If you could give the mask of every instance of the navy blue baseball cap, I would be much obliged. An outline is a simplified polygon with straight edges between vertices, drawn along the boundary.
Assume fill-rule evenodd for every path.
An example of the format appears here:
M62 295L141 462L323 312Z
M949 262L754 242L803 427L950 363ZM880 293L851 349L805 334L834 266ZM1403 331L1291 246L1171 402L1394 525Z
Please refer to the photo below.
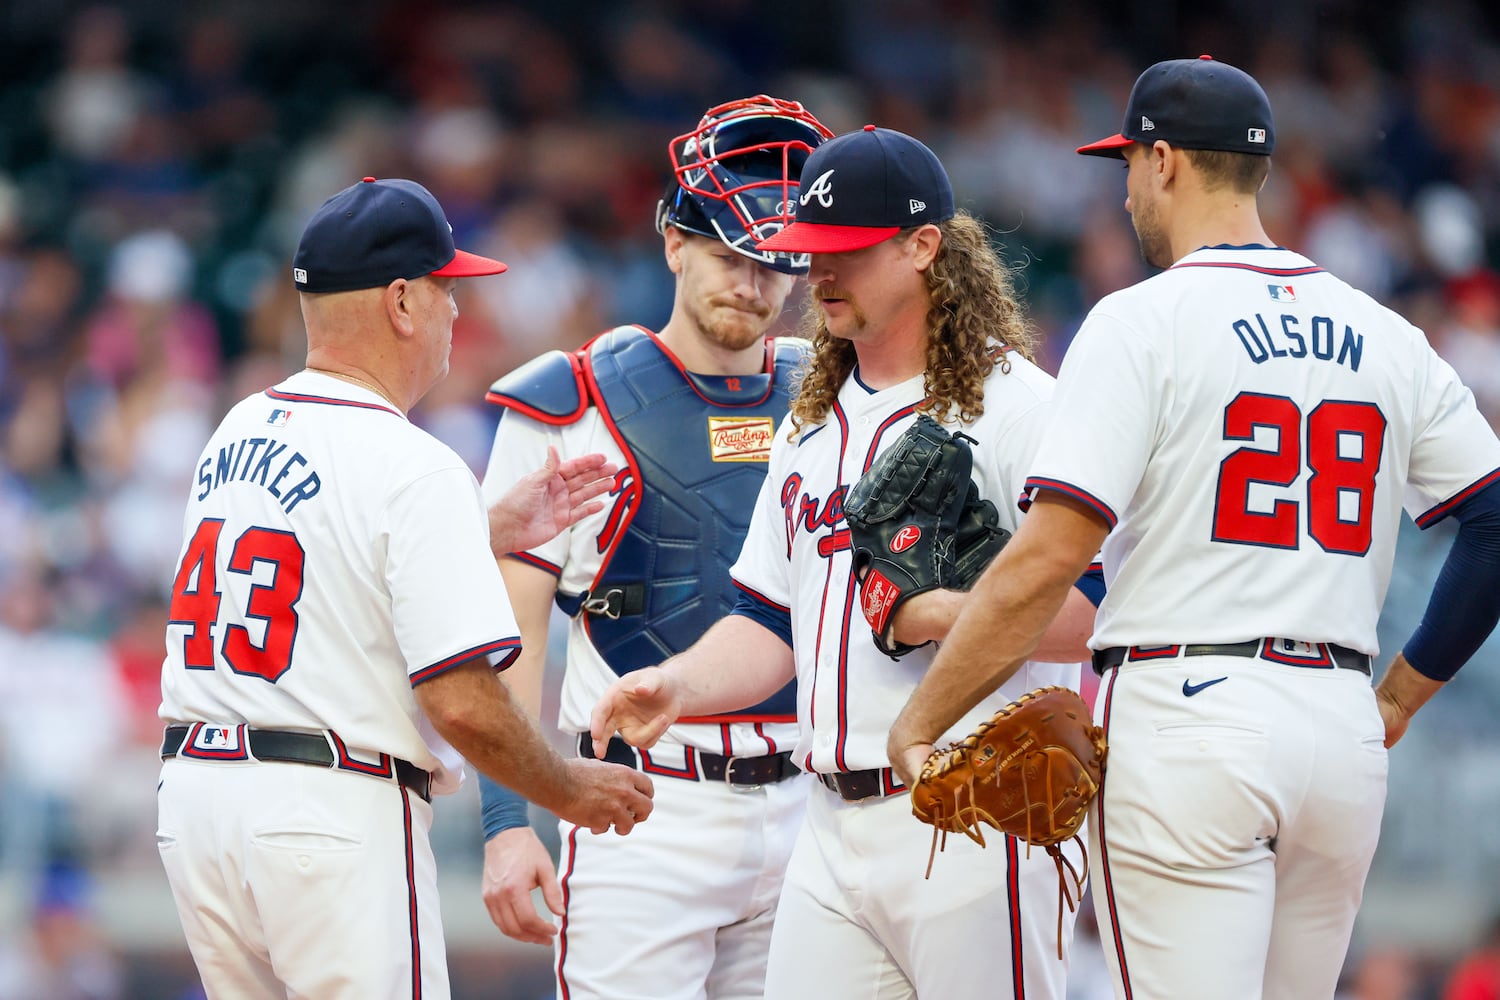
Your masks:
M1078 148L1080 154L1124 158L1122 150L1135 142L1165 141L1173 147L1268 155L1274 150L1275 137L1269 100L1260 85L1246 72L1206 55L1196 58L1158 62L1139 75L1128 100L1121 133Z
M802 169L802 181L794 222L756 247L762 250L821 253L859 250L880 243L906 228L949 220L955 213L954 197L949 177L935 154L919 140L898 131L867 125L862 130L835 137L812 151Z
M425 187L411 180L365 178L328 199L307 223L294 258L293 279L299 291L318 293L346 291L384 286L399 278L413 279L424 276L461 277L497 274L508 269L504 263L455 248L451 228L439 203Z

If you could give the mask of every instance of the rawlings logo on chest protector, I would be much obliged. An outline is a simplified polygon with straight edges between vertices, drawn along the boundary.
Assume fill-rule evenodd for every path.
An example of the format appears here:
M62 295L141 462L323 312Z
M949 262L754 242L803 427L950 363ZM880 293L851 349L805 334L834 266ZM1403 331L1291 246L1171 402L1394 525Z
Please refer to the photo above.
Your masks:
M710 417L708 419L708 432L711 462L768 462L774 434L774 420L770 417L745 418L741 417Z

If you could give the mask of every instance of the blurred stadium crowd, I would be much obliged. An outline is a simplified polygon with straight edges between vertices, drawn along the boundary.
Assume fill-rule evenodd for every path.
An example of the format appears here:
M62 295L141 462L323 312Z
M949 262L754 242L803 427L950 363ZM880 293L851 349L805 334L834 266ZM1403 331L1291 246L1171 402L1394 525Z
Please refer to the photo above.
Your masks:
M873 121L923 137L948 164L960 202L986 219L1015 267L1053 371L1080 317L1099 296L1144 277L1118 174L1072 153L1078 142L1114 131L1132 79L1151 60L1209 52L1252 71L1271 93L1279 143L1264 203L1269 232L1412 318L1463 377L1500 427L1500 12L1486 3L1239 2L987 3L976 0L751 0L449 4L395 0L351 7L317 0L236 0L196 5L8 0L0 6L0 792L0 877L21 904L0 923L0 999L135 996L109 939L48 929L50 918L86 919L87 880L157 865L150 832L164 607L193 460L227 404L300 368L304 341L288 263L303 222L326 197L366 174L418 178L444 203L459 244L509 262L507 275L463 287L450 376L413 416L482 470L494 418L481 401L490 380L547 348L575 346L608 324L663 322L673 290L650 219L666 177L665 144L716 102L760 92L801 100L837 132ZM1500 997L1500 944L1489 945L1490 993L1449 989L1450 971L1500 908L1500 648L1493 639L1394 754L1386 828L1350 970L1347 1000ZM1391 652L1418 618L1447 538L1406 534L1381 639ZM478 827L448 830L457 864L478 868ZM67 988L45 977L75 966Z

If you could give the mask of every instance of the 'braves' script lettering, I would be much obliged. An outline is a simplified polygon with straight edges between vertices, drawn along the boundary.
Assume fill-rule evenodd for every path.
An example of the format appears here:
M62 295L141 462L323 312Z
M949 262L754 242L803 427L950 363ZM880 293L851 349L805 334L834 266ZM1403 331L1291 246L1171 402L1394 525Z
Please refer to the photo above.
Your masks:
M838 527L844 519L842 506L844 487L838 487L823 501L802 492L803 480L799 474L793 472L783 483L780 495L785 517L787 543L789 556L798 529L816 534L820 529Z

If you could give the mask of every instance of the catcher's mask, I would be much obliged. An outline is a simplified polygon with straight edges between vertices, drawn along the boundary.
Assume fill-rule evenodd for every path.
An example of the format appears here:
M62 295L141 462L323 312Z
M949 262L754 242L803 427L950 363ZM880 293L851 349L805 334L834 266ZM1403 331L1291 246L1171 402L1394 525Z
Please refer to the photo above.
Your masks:
M690 232L718 239L737 252L785 274L805 274L809 267L809 254L757 250L755 243L770 237L792 222L800 189L799 178L808 154L833 134L799 103L761 95L716 106L707 112L693 131L674 138L669 147L674 177L657 209L657 230L662 233L668 225Z

